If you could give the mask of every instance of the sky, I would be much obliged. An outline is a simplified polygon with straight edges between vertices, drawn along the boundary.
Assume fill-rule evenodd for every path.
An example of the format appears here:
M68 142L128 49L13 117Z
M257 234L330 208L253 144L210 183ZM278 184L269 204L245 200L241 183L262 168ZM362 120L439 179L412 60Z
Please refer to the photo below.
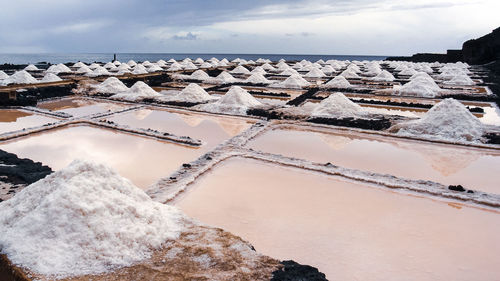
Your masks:
M204 53L302 54L367 55L408 55L418 52L444 52L448 49L461 48L463 41L481 36L500 26L500 0L459 0L455 1L425 0L376 1L366 0L293 0L289 1L259 0L245 1L227 0L15 0L0 0L0 53L90 53L111 52Z

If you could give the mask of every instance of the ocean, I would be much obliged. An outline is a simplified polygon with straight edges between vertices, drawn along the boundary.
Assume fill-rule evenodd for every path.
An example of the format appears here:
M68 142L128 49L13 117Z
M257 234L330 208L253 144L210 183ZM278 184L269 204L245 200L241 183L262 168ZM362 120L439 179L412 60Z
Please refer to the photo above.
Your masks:
M205 60L214 57L221 59L226 58L230 60L237 58L241 58L247 60L255 60L259 58L269 59L273 61L277 61L282 58L286 60L300 60L305 59L311 61L335 59L340 60L383 60L387 56L371 56L349 55L324 55L278 54L213 54L191 53L117 53L117 60L126 62L130 60L139 61L157 61L161 59L165 60L172 59L181 60L187 57L192 59L201 58ZM44 62L55 64L59 63L76 62L81 61L86 63L99 62L107 62L113 60L113 53L85 53L75 54L40 53L36 54L0 54L0 64L8 63L13 64L26 64Z

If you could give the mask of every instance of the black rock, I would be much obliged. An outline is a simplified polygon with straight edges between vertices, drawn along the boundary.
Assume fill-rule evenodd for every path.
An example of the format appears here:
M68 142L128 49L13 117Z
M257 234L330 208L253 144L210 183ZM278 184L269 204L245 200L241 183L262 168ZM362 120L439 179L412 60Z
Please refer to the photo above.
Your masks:
M181 165L185 168L189 168L192 166L189 164L185 163Z
M281 269L274 271L271 281L323 281L327 280L325 274L321 273L318 269L311 266L299 264L291 260L279 262L284 266Z
M450 190L462 192L466 191L464 187L460 185L449 185L448 188Z

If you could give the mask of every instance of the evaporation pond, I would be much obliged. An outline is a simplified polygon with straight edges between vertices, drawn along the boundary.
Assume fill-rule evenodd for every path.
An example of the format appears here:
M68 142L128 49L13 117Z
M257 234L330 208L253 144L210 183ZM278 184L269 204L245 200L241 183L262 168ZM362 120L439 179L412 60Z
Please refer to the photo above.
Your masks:
M138 128L149 128L182 136L189 136L196 139L200 139L206 143L200 148L205 151L213 148L219 143L236 135L249 128L255 121L248 119L234 117L218 116L213 115L174 111L143 109L133 111L124 113L110 117L108 120L120 124Z
M150 138L137 136L89 126L79 126L63 128L16 139L11 141L0 143L0 149L16 154L21 158L29 158L49 166L54 170L58 170L66 166L74 159L87 159L106 164L113 168L121 175L129 179L139 187L145 188L159 179L169 175L183 164L194 160L203 153L200 149L179 145L169 142L160 141Z
M0 134L14 131L21 130L24 128L30 128L39 126L50 123L54 123L59 121L58 119L52 118L37 114L29 113L31 112L12 109L0 109Z
M268 131L251 141L249 146L254 149L275 154L300 158L320 163L330 163L343 167L379 173L388 174L404 178L430 180L447 185L453 185L462 184L465 188L480 190L500 194L500 151L496 150L478 149L461 146L440 144L407 140L363 134L336 132L329 133L297 130L276 129Z
M174 203L187 214L207 224L222 228L240 236L254 245L257 251L281 260L290 259L319 268L329 280L444 280L496 280L500 274L498 263L500 259L500 213L456 203L448 203L423 197L417 197L303 170L275 165L255 160L233 158L223 162L201 177Z
M126 105L117 103L102 101L96 101L84 99L76 98L66 98L50 101L42 102L37 105L37 107L53 111L62 112L69 114L75 117L79 117L94 114L100 113L104 113L110 111L115 111L129 107Z

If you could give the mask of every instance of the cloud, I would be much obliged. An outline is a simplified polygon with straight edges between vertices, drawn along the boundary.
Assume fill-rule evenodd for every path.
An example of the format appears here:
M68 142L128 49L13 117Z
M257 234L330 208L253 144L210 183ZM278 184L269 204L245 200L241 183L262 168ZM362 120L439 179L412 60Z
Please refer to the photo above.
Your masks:
M186 32L188 33L184 33L173 35L171 38L174 40L198 40L199 38L199 34L191 32Z

